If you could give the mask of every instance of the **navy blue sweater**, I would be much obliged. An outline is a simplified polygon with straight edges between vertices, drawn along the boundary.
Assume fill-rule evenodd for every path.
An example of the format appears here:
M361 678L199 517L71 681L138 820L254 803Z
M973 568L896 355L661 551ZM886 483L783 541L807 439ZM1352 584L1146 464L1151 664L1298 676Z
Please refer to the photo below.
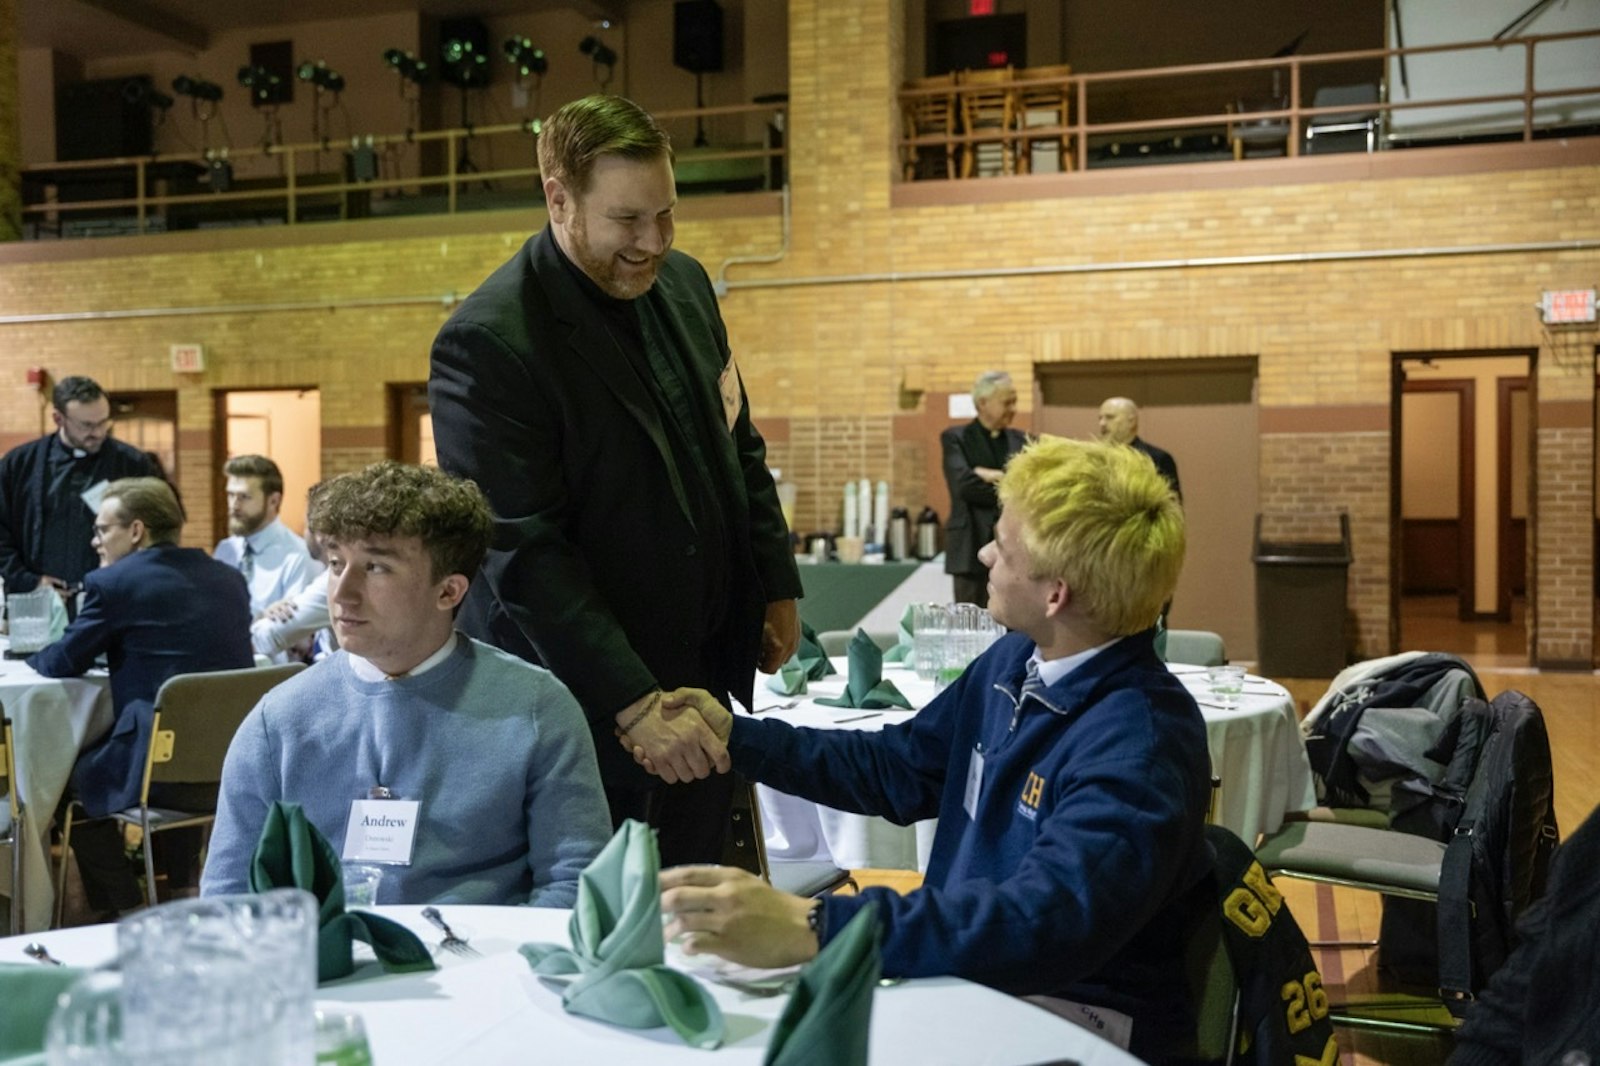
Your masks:
M1017 700L1033 643L1019 633L1007 636L971 665L960 679L913 718L878 732L802 729L763 719L735 718L730 747L737 770L767 785L838 809L884 817L900 825L935 816L939 821L923 889L904 895L880 888L825 899L827 930L839 930L863 905L876 904L884 921L883 972L889 976L958 975L1011 993L1054 995L1122 1010L1134 1017L1134 1052L1155 1050L1190 1024L1182 964L1183 937L1206 898L1196 889L1210 867L1202 832L1211 776L1204 724L1195 702L1155 655L1149 631L1116 642L1046 690L1044 699ZM982 786L974 819L962 807L970 761L980 742L984 753Z

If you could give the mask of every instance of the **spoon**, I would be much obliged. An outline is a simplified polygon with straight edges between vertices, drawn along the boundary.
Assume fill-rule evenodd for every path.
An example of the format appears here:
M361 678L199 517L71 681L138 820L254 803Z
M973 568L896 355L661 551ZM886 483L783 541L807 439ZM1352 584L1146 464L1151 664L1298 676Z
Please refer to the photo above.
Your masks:
M43 945L36 942L30 942L23 949L25 955L41 963L59 966L63 965L60 961L54 958Z

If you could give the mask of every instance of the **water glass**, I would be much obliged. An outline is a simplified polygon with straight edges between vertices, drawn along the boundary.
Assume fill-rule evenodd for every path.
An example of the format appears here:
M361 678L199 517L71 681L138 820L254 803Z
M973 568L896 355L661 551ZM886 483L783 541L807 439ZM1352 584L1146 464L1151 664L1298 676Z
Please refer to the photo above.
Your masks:
M52 601L58 597L54 589L42 584L38 589L28 593L13 593L7 597L7 609L10 625L10 649L17 654L38 652L50 643L50 625Z
M384 872L381 866L348 862L343 864L343 884L346 908L363 907L371 907L377 904L379 886Z
M315 1014L315 1066L372 1066L373 1061L361 1015L352 1012L333 1010L317 1010Z
M1225 709L1232 709L1236 700L1244 690L1245 667L1235 665L1221 665L1208 668L1207 673L1210 690L1218 699Z
M951 624L949 607L941 604L928 603L915 605L913 616L913 662L918 679L928 682L934 682L943 663L946 642Z
M131 979L113 970L94 970L80 978L61 996L47 1024L44 1043L47 1066L192 1066L198 1062L223 1066L269 1061L257 1055L267 1026L263 1024L246 1025L238 1029L213 1032L201 1028L181 1029L166 1034L159 1046L153 1046L136 1033L130 1001Z
M179 901L132 915L118 925L119 960L125 977L123 1038L132 1048L165 1054L175 1042L202 1038L227 1053L208 1053L204 1060L216 1066L302 1066L313 1061L317 912L315 897L300 889L280 889L257 895L221 896ZM236 1032L251 1032L252 1038L236 1048L229 1041Z

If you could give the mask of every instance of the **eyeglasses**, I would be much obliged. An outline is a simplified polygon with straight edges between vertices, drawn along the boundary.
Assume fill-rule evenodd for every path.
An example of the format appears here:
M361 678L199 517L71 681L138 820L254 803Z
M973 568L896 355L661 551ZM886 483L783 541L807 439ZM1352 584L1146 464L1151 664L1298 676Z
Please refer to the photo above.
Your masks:
M116 419L114 415L95 422L77 419L62 413L60 418L73 429L81 433L89 433L110 428Z
M103 538L109 530L116 528L127 527L130 523L126 522L102 523L96 522L93 527L96 535Z

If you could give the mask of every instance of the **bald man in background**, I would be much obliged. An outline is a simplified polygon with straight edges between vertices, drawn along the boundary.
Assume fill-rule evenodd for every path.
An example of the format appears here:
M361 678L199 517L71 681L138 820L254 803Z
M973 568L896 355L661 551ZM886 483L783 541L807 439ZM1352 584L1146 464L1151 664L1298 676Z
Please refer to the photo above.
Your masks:
M1177 465L1170 453L1141 439L1138 435L1139 409L1133 401L1125 397L1114 397L1105 400L1099 408L1098 421L1098 435L1100 439L1129 446L1147 455L1153 462L1157 470L1166 480L1181 504L1182 494Z

